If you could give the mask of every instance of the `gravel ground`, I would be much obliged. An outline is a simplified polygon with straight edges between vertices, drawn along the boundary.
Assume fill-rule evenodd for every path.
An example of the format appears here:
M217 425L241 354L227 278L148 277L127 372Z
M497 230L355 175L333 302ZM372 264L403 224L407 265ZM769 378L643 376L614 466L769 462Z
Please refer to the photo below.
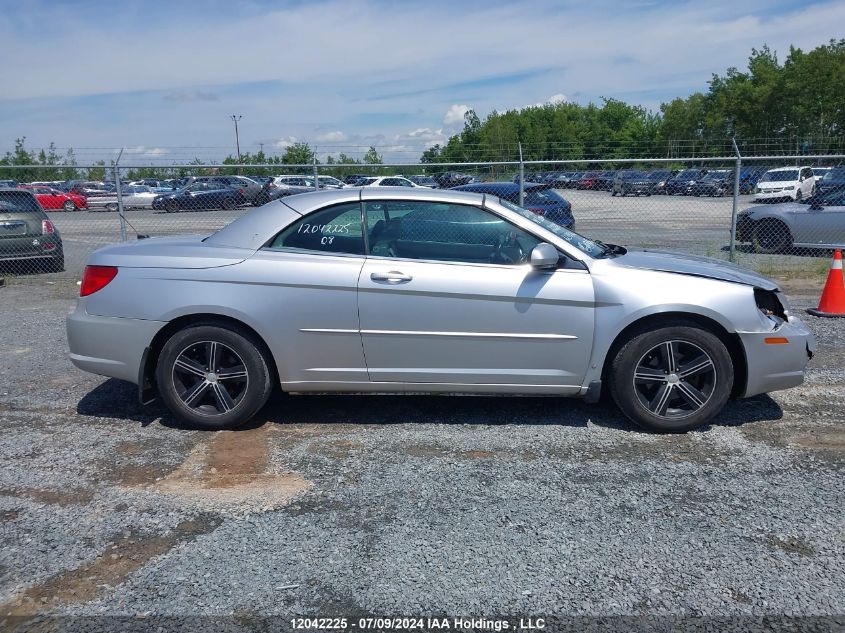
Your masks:
M65 357L64 318L77 289L73 282L31 283L16 281L0 289L0 317L6 342L0 352L0 628L29 627L12 616L105 614L130 617L135 624L159 616L226 616L231 619L204 621L215 629L278 614L275 630L286 629L292 616L373 615L576 617L581 629L599 616L710 617L800 617L845 615L845 461L845 320L805 318L820 340L803 387L729 404L714 426L682 436L661 436L635 431L612 406L551 398L331 397L275 397L252 427L237 432L207 433L179 429L161 408L137 406L132 385L85 374L72 367ZM816 304L818 290L793 281L785 287L797 310ZM802 619L821 630L832 630L832 621Z

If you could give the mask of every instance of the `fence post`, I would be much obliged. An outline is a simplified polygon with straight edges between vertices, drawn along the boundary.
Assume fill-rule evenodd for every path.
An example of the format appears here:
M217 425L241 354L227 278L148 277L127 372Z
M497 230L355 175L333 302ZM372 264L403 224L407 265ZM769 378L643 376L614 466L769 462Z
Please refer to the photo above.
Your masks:
M735 164L734 185L730 232L729 261L735 262L736 225L740 190L741 155L734 137L732 137L732 142L736 157Z
M316 147L313 156L313 174L315 183L314 187L315 191L319 191L319 175L317 166L317 162Z
M524 166L522 149L521 142L518 144L519 154L519 194L518 198L520 207L524 207Z
M116 191L118 209L120 225L120 236L121 242L127 241L126 232L126 221L124 213L124 209L120 179L119 170L119 163L123 150L122 148L114 164L114 176Z

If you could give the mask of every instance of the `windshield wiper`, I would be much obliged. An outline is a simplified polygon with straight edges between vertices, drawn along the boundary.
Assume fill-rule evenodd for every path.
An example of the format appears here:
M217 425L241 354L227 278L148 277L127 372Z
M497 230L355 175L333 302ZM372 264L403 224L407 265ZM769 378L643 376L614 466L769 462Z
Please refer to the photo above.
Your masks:
M602 248L601 256L612 255L624 255L628 251L623 247L618 245L612 244L607 244L598 240L592 240Z

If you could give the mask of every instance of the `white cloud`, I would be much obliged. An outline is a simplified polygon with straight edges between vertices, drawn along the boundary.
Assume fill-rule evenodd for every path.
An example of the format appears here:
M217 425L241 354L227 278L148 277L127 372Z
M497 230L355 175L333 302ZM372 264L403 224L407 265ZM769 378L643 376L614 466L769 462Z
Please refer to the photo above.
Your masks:
M145 157L160 157L170 153L169 149L159 147L147 148L140 144L139 146L127 148L123 148L123 155L129 155ZM115 150L115 153L119 153L122 150Z
M289 136L275 140L272 144L274 148L281 149L285 149L293 145L298 142L296 136Z
M342 142L347 140L347 135L343 132L338 130L321 134L316 137L316 141L321 142Z
M443 119L443 124L447 126L463 125L464 121L464 115L471 109L466 105L453 104L448 109Z
M556 105L568 102L567 96L561 93L550 96L546 101L546 103Z

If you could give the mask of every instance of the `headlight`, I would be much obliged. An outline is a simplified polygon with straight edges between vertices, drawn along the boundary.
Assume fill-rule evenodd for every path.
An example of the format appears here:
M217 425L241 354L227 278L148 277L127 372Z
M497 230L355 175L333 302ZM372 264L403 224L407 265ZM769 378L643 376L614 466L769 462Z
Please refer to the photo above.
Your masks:
M754 298L759 311L765 316L775 321L776 327L783 321L788 320L788 310L786 304L786 300L782 293L758 288L754 288Z
M784 187L784 190L789 191L793 190L796 188L793 186L787 186L789 187Z

